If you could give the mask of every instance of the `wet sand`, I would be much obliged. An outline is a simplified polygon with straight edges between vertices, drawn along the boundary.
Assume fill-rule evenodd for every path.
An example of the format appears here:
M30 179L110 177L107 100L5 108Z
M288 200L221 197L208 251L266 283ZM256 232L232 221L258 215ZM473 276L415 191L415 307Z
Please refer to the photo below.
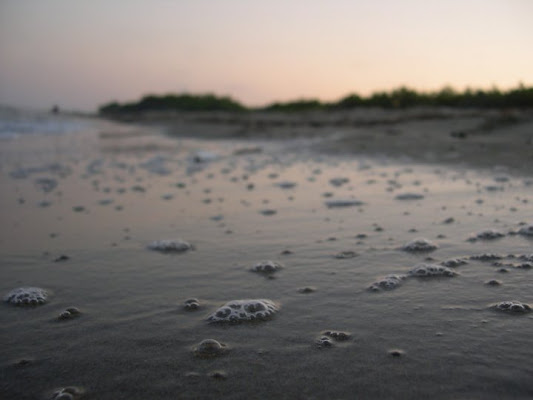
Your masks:
M516 300L532 306L531 250L533 225L531 157L526 144L502 139L508 135L527 142L533 133L525 113L480 134L486 115L415 117L398 113L378 116L394 122L375 124L373 115L360 115L357 127L333 121L312 128L313 117L292 116L300 122L249 125L227 121L228 115L190 116L125 125L94 120L94 130L70 135L22 138L2 142L0 172L2 214L0 288L3 296L18 287L39 287L48 291L47 303L36 306L17 306L3 302L0 314L2 349L0 390L6 398L49 399L62 388L74 386L73 399L212 399L435 398L524 399L532 397L533 343L530 332L533 313L494 308L495 303ZM269 299L277 311L251 321L209 323L208 318L227 302L250 299ZM481 137L512 149L514 158L499 151L477 151ZM193 247L176 244L180 252L157 251L164 239L182 239ZM426 238L427 251L411 251L410 241ZM421 140L429 132L443 132L442 141ZM81 311L70 318L57 318L71 306ZM256 303L243 318L262 311ZM190 298L195 298L199 307L185 307ZM218 340L205 350L204 339Z
M500 166L509 168L527 175L533 168L533 110L463 110L440 108L415 108L406 110L359 109L350 111L340 111L293 113L191 113L166 115L161 113L147 114L128 119L145 124L160 126L171 135L208 138L265 138L270 139L315 138L317 151L333 154L385 156L402 160L431 163L435 162L468 167L494 168Z

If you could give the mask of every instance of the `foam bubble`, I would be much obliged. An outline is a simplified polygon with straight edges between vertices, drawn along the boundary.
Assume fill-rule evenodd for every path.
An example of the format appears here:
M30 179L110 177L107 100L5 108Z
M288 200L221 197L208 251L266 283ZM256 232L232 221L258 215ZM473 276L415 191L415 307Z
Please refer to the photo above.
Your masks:
M279 310L279 306L272 301L267 299L249 299L245 300L233 300L225 304L208 317L206 321L213 322L235 322L259 320L265 320L270 318Z
M370 285L369 289L373 291L387 290L391 290L396 288L401 285L401 283L406 277L406 275L391 274L384 277L378 280Z
M496 182L501 182L499 183L507 182L511 179L507 176L503 175L500 176L496 176L492 179Z
M31 358L24 358L20 359L13 361L10 365L16 368L24 368L33 365L35 362L35 360Z
M228 377L226 372L221 370L217 370L210 373L209 374L210 377L219 380L226 380L227 378Z
M334 186L339 187L349 182L349 179L344 177L337 177L329 180L329 183Z
M293 188L298 184L295 182L287 181L283 181L275 184L275 186L276 186L282 189L289 189Z
M303 294L307 294L315 292L317 290L316 287L311 286L308 286L304 287L298 288L298 292Z
M259 213L265 216L271 216L276 214L277 212L277 210L271 209L263 209L265 210L260 210Z
M67 320L75 318L81 314L81 312L78 308L74 307L70 307L60 313L58 317L59 320Z
M189 379L195 379L195 380L201 377L200 373L194 371L190 371L185 373L184 376Z
M233 155L242 155L257 154L262 152L264 150L260 147L258 146L256 147L240 148L233 151Z
M432 251L438 248L438 245L437 245L429 240L424 238L417 238L413 240L404 245L402 248L404 251L415 252L421 252Z
M277 262L269 260L265 260L257 263L253 266L252 266L251 270L254 272L265 273L273 273L283 268L283 265Z
M393 357L396 358L402 357L405 353L403 350L399 349L392 349L388 351L388 354Z
M424 195L417 193L403 193L395 196L395 199L398 200L416 200L423 199L424 197Z
M11 304L19 306L30 305L41 305L47 302L48 294L46 290L40 288L34 287L22 287L14 289L10 292L4 297L4 301Z
M187 310L191 311L196 310L200 307L200 303L198 299L196 298L190 298L184 301L184 308Z
M67 261L71 258L68 256L63 254L63 255L60 256L55 259L54 258L54 262L62 262Z
M52 178L39 178L35 180L35 185L41 190L46 193L50 192L56 188L58 184L57 180L56 180Z
M343 251L338 253L334 256L334 257L338 259L347 259L355 257L359 255L355 252L353 251Z
M93 160L86 166L86 170L87 174L93 175L102 173L103 161L104 160Z
M64 165L58 164L52 164L38 167L20 168L16 170L10 172L10 176L14 179L24 179L33 174L42 173L50 173L58 175L63 177L68 175L71 171L70 167Z
M409 271L409 276L424 277L441 276L452 277L458 274L453 269L440 265L436 264L420 263L415 266L414 268Z
M321 348L333 347L334 344L332 339L330 337L326 336L322 336L315 342L318 347Z
M151 173L163 176L169 175L173 172L166 165L168 161L165 157L161 156L156 156L151 158L145 162L140 164L140 167L150 172Z
M354 206L360 206L366 204L363 202L358 200L346 199L338 199L334 200L330 200L325 202L326 206L329 208L349 207Z
M219 157L219 155L215 153L208 151L197 151L192 157L192 161L196 163L206 163L217 160Z
M83 388L73 386L69 386L67 387L61 388L55 391L52 395L51 400L71 400L81 398L85 392Z
M495 304L491 306L491 308L500 311L511 312L522 313L531 312L531 306L525 303L515 300L511 301L503 301Z
M164 240L158 240L151 243L148 247L151 250L163 252L184 252L192 249L193 248L191 244L183 240L179 239L171 240L173 239L168 239Z
M194 356L201 358L210 358L219 356L224 354L227 350L226 344L220 342L214 339L205 339L198 344L193 350Z

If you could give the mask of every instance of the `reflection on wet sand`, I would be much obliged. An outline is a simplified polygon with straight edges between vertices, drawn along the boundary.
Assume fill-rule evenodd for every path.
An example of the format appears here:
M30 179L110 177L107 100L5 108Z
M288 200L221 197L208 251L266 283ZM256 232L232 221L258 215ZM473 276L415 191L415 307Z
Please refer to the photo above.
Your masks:
M326 137L317 142L297 139L251 141L178 138L143 131L144 127L113 125L98 130L56 138L9 141L2 145L0 206L4 212L0 237L2 290L8 302L41 297L47 301L38 307L4 307L0 316L5 354L3 391L11 398L39 398L47 395L105 399L124 398L347 398L351 392L365 398L526 397L532 392L530 376L533 356L529 331L532 278L530 180L511 169L475 169L394 159L387 156L333 155L316 151L320 142L327 148L336 140ZM485 189L497 183L498 190Z

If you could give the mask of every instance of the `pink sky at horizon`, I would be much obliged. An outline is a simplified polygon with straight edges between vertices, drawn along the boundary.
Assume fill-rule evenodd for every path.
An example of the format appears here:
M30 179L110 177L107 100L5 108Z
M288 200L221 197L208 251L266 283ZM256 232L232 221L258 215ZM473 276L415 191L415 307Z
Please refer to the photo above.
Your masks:
M498 87L502 89L533 84L533 2L525 0L449 0L445 2L429 0L383 0L371 2L341 0L323 1L280 1L209 0L185 1L158 0L146 1L94 0L90 2L74 2L66 0L43 0L38 2L3 0L0 4L0 104L46 109L57 103L63 108L90 111L111 100L132 101L144 95L183 92L228 95L250 106L303 98L335 100L354 92L365 95L378 90L388 90L404 85L420 90L436 90L448 84L458 89Z

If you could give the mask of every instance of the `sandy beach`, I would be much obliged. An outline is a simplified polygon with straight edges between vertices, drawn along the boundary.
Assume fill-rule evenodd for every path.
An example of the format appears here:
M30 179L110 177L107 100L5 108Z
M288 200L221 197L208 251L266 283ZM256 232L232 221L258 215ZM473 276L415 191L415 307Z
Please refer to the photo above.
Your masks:
M124 118L145 124L160 126L171 135L207 138L260 138L275 139L302 138L327 139L317 145L316 150L332 154L384 156L417 162L438 163L488 168L500 167L509 168L527 175L533 169L533 113L529 110L490 110L431 108L420 108L384 111L379 109L361 108L347 111L324 111L292 113L259 112L243 113L187 113L179 114L149 113Z
M24 134L0 139L0 202L3 223L0 232L1 339L0 392L7 399L411 399L415 398L524 399L533 397L533 340L531 336L533 267L533 113L529 111L485 111L439 109L383 110L363 109L347 112L285 114L269 113L203 113L155 114L118 121L45 115L39 120L69 127L60 133ZM22 304L34 295L34 305Z

